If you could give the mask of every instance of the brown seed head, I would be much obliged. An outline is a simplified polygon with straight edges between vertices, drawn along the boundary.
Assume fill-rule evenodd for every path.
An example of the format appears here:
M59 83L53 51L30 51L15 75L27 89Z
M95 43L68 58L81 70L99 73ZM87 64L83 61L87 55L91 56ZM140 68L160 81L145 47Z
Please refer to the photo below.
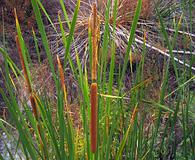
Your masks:
M96 102L98 102L97 91L97 83L92 83L91 86L91 98L90 96L91 100L91 126L90 130L91 136L91 150L94 154L96 152L97 144L97 107L98 103Z

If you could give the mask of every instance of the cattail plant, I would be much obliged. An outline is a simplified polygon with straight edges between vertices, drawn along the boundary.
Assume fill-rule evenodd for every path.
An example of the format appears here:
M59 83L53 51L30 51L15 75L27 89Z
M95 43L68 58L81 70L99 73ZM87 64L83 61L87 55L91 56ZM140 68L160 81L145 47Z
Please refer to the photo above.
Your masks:
M161 53L167 52L172 52L179 46L175 46L177 41L178 34L186 35L186 33L179 31L180 26L185 27L182 21L184 15L180 16L179 10L166 9L168 5L175 6L177 9L178 0L167 0L163 1L159 0L107 0L96 0L97 5L93 4L95 0L73 0L66 1L60 0L64 16L59 15L59 20L61 33L63 40L63 47L56 38L49 44L47 40L53 36L47 36L42 21L41 13L46 11L41 4L41 0L31 0L36 17L39 31L55 81L55 85L51 82L52 86L47 83L44 75L51 75L47 68L36 73L41 75L36 79L43 79L43 83L47 85L47 89L53 90L51 97L46 94L38 94L38 90L34 86L34 78L33 73L28 66L27 47L23 39L16 13L16 26L18 34L16 41L22 67L24 78L33 112L24 103L25 114L21 112L9 77L10 73L9 69L16 69L10 66L10 61L4 52L6 66L6 80L5 84L10 96L6 96L3 90L0 87L0 92L3 96L17 130L20 136L20 142L18 148L21 146L26 155L24 159L108 159L171 159L167 156L174 156L172 159L191 159L194 155L193 149L194 139L193 129L190 125L194 121L193 117L193 95L189 87L194 78L184 72L179 72L180 68L176 66L178 79L176 79L179 85L177 89L171 92L168 84L171 66L170 61L165 61L166 66L164 75L159 78L160 84L158 83L150 90L148 89L156 78L151 75L150 69L156 74L156 66L152 67L151 63L156 64L152 58L148 59L147 49L157 50ZM67 95L69 88L73 92L71 83L67 86L65 82L65 77L67 81L70 78L78 80L76 84L81 90L77 96L76 103L80 102L73 111L71 118L76 119L73 126L68 116L64 117L64 107L68 108ZM52 58L56 58L56 55L52 57L50 53L57 54L57 65L59 73L59 82L55 73L54 63ZM158 50L156 44L162 42L163 47L169 46L169 51L164 48ZM159 88L160 92L158 98L153 98L151 95ZM124 76L130 79L131 86L125 86ZM170 17L174 11L175 16L174 24L170 23ZM61 64L64 49L66 51L64 65ZM136 72L132 69L134 65L134 59L138 59L139 63L136 63ZM36 139L28 129L29 123L33 129ZM72 73L73 77L68 76L64 77L64 71ZM161 121L165 112L167 116L165 123ZM57 114L53 118L53 111L57 107ZM179 132L176 129L178 119L181 123L178 126ZM177 18L181 20L181 25L177 25ZM38 71L36 65L32 65L34 70ZM174 93L176 95L174 99L169 96ZM174 35L173 42L168 36ZM89 69L91 74L88 82L88 73ZM126 67L129 61L131 70ZM191 51L193 48L194 40L191 43ZM186 6L183 0L181 8ZM53 97L57 100L57 104L53 102ZM160 21L161 29L156 23ZM133 56L138 53L142 56ZM152 2L156 2L155 8ZM0 52L4 51L0 46ZM174 31L170 29L173 25ZM90 116L90 123L87 121ZM62 22L64 18L67 22ZM52 24L53 28L57 24ZM54 53L52 49L57 49ZM86 61L89 57L91 61ZM89 80L91 85L89 90ZM169 20L165 21L166 16ZM163 66L162 61L159 65ZM36 89L36 95L33 93ZM2 126L0 118L0 127ZM161 17L157 20L157 16ZM163 32L164 37L161 37ZM51 45L56 44L56 47ZM72 105L69 101L69 106ZM0 152L0 159L2 159Z
M18 47L18 52L22 68L24 72L24 75L27 87L28 90L27 90L30 96L29 98L31 105L34 117L35 117L37 124L38 136L40 143L40 147L42 151L44 150L43 145L42 136L40 135L42 135L40 130L39 117L37 106L36 100L34 95L33 92L32 86L28 73L27 68L26 66L24 57L22 51L20 42L18 36L16 36L15 38L17 49ZM14 9L15 18L16 24L16 29L17 27L18 31L20 31L19 23L16 11L16 9ZM19 33L20 35L20 32L18 32ZM44 158L45 160L45 157Z
M61 84L64 94L64 98L66 106L67 107L68 107L67 96L66 88L64 75L63 68L60 61L59 57L57 54L57 59L59 72L60 76Z
M16 36L15 39L18 50L19 55L23 71L24 71L24 75L26 83L28 90L28 94L29 92L30 96L29 98L33 113L34 116L37 122L37 126L38 132L39 133L38 137L40 141L40 145L42 152L43 150L43 143L42 141L40 127L39 121L38 117L39 119L38 113L36 101L34 96L33 93L32 87L28 76L27 74L27 70L25 64L24 59L22 55L21 47L19 41L18 36ZM17 23L17 20L16 21Z
M36 119L38 119L38 115L37 108L35 102L34 95L33 97L33 92L29 77L28 78L27 70L25 64L24 59L22 55L21 47L19 41L18 36L16 36L15 39L18 50L18 52L20 59L23 71L24 71L24 75L28 91L28 92L30 95L30 99L31 105L33 112L34 115Z
M91 135L91 150L94 154L96 152L97 142L97 109L98 105L97 90L98 90L97 83L97 64L98 40L99 22L99 17L98 19L96 4L93 4L92 15L90 18L89 23L89 30L91 31L92 35L92 78L91 91L90 96L91 94L91 131L90 129Z

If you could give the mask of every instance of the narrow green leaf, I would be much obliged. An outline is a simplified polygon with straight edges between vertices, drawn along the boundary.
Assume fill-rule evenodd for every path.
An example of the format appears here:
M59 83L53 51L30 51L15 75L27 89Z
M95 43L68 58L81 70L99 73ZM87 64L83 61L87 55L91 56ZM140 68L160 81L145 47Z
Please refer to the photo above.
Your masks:
M50 51L48 40L46 34L44 25L41 17L41 13L39 7L37 3L38 3L37 0L31 0L32 6L35 14L36 20L40 34L41 34L42 42L45 49L45 50L49 63L52 73L53 78L55 82L56 85L57 83L56 76L53 63L52 60L52 55Z
M64 59L64 69L66 65L66 61L70 54L69 51L70 53L71 44L74 37L74 32L76 23L79 10L80 6L80 0L78 0L77 3L74 13L73 18L71 24L69 35L67 40L67 44L65 50L66 48Z
M127 47L125 56L124 61L122 73L119 84L119 90L121 90L122 84L126 70L128 61L129 59L130 50L133 43L136 29L140 14L142 6L142 0L138 0L137 6L135 12L135 13L131 27L130 32L129 40L128 41L128 45Z

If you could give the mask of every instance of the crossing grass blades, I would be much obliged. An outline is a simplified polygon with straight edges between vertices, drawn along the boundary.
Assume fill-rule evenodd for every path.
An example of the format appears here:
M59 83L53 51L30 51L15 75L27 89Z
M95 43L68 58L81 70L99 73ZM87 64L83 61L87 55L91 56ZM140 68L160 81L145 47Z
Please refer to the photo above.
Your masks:
M17 30L16 42L21 63L22 72L9 56L5 47L1 47L0 51L4 58L5 69L3 74L5 82L6 92L2 89L0 90L9 112L10 121L6 122L0 118L0 125L3 131L17 142L14 153L4 142L10 158L14 160L18 149L23 153L20 158L37 160L42 159L46 160L53 159L136 159L194 159L195 131L194 125L195 119L194 107L195 103L194 93L192 89L195 78L194 71L194 24L195 20L193 12L195 5L192 0L184 1L156 0L152 1L144 0L123 0L93 1L81 0L59 1L62 10L58 13L57 23L53 23L40 0L30 0L36 19L37 26L47 59L46 62L50 69L55 90L53 94L54 100L33 88L32 62L29 58L26 45L22 35L21 27L17 17L18 10L15 10L16 32ZM148 88L154 81L153 77L147 78L145 71L152 60L146 57L152 52L163 58L161 77L159 85L158 99L151 98ZM70 73L78 84L77 107L73 106L68 99L68 94L75 91L68 89L67 79ZM22 103L18 103L18 97L15 86L18 78L23 77L25 83L21 88L27 88L28 96ZM130 73L131 87L126 89L125 80L127 72ZM45 26L42 19L43 13L52 25ZM175 80L176 87L171 90L170 83L172 75ZM48 28L52 29L54 33L48 34ZM0 159L4 159L4 155L0 155ZM34 31L34 38L37 38Z

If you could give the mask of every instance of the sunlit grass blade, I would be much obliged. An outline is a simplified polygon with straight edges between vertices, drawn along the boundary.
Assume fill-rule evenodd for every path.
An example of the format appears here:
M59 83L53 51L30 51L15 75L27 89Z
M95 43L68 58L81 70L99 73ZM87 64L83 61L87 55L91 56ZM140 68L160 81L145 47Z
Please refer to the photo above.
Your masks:
M13 72L18 81L19 81L18 76L18 75L22 77L23 79L24 77L20 70L13 61L8 54L3 48L0 48L0 51L2 55L5 55L7 62L9 66Z
M61 14L62 13L58 12L58 18L60 26L60 28L62 35L62 41L65 48L67 44L67 40L65 32L61 18Z
M64 1L62 0L60 0L60 4L64 15L66 21L68 25L69 30L71 28L70 21L68 15L66 11L66 6L65 8Z

